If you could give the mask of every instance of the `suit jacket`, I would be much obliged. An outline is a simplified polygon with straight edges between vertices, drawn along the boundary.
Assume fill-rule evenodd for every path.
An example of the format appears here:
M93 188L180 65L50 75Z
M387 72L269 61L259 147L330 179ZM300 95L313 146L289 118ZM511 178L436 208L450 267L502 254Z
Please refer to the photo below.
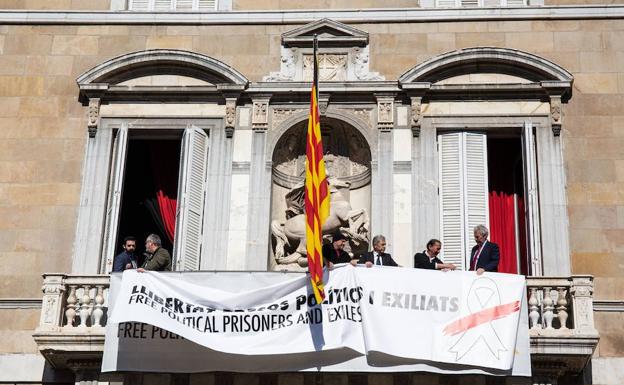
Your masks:
M421 252L423 253L418 253L414 255L414 267L417 268L436 270L435 265L437 263L441 264L442 263L443 263L439 258L435 257L430 261L429 256L426 255L425 251Z
M134 268L138 266L138 262L137 255L133 254L129 254L128 252L124 251L123 252L114 257L113 268L112 272L123 272L126 268L126 264L133 264Z
M144 263L142 267L146 270L159 271L171 271L172 262L171 257L169 253L165 248L159 247L154 253L148 256Z
M351 256L345 251L341 249L337 255L332 243L322 245L322 255L326 265L329 262L331 262L334 264L345 263L349 263L351 260Z
M483 248L480 254L476 264L475 270L482 267L485 271L492 272L497 272L500 255L498 244L487 241ZM470 262L470 266L472 265L472 261L475 255L479 248L479 245L476 245L472 248Z
M363 264L367 262L371 262L374 266L375 264L375 260L374 256L373 251L372 251L365 253L361 256L359 262L357 263ZM390 254L386 253L382 253L381 256L383 266L398 266L398 265L392 258Z

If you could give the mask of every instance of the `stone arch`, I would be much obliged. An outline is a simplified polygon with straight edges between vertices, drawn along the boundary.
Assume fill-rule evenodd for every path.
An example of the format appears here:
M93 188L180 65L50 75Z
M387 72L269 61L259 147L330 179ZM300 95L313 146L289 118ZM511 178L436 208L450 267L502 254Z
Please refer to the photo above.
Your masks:
M248 79L234 68L220 61L205 55L182 50L168 49L153 49L140 51L122 55L106 61L87 71L77 78L77 83L82 86L94 83L103 83L116 84L137 77L162 74L187 76L199 79L214 84L227 84L243 86L248 85Z
M325 115L321 116L321 126L324 119L335 119L343 122L355 128L362 136L365 140L371 153L371 162L376 162L376 151L372 151L376 146L376 137L374 136L370 126L366 122L350 113L329 107ZM288 130L294 126L302 122L307 121L309 114L309 110L305 109L293 114L271 130L268 138L265 155L267 160L272 160L277 145L279 141Z
M426 82L433 83L455 75L483 72L494 72L522 77L535 82L546 81L573 82L572 74L560 66L539 56L518 50L495 47L472 47L449 52L436 56L412 68L399 77L399 84L419 82Z

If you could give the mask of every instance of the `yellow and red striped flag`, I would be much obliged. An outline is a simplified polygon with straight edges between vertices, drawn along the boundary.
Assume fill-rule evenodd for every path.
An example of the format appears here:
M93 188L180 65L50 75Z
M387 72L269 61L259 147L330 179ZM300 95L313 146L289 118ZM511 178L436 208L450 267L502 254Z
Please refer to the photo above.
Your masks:
M317 46L317 39L315 35L313 46L314 73L311 94L310 113L308 123L306 151L305 202L306 228L306 246L308 263L311 282L316 301L319 305L325 297L323 279L322 234L322 226L329 214L329 189L326 174L320 126L320 117L318 103L318 89Z

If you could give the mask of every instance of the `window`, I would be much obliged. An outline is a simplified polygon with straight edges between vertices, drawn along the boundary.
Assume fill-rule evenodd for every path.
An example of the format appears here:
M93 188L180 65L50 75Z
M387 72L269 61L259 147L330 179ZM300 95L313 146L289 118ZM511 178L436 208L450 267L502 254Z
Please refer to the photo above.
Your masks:
M104 237L103 263L102 271L111 271L111 263L124 236L135 235L143 238L151 232L158 233L162 237L164 246L173 246L172 258L175 270L198 270L200 264L208 147L208 138L204 130L192 125L183 130L155 133L144 130L129 131L127 124L121 124L113 140L113 151Z
M137 11L160 11L164 12L171 11L208 11L215 10L217 5L217 0L128 0L128 10Z
M540 268L530 264L540 254L536 173L533 128L528 122L520 133L490 133L471 131L440 133L438 137L439 191L440 226L444 260L468 269L471 250L474 245L473 228L481 223L490 229L490 240L498 244L501 252L499 271L510 273L535 274Z

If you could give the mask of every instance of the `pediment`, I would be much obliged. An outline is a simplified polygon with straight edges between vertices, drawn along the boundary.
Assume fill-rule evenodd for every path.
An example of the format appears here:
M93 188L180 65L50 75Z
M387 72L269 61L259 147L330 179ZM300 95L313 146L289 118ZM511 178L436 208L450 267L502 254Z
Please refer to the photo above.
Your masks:
M311 47L315 33L319 43L319 47L363 47L368 45L368 33L339 22L328 19L321 19L282 34L282 43L284 47Z

